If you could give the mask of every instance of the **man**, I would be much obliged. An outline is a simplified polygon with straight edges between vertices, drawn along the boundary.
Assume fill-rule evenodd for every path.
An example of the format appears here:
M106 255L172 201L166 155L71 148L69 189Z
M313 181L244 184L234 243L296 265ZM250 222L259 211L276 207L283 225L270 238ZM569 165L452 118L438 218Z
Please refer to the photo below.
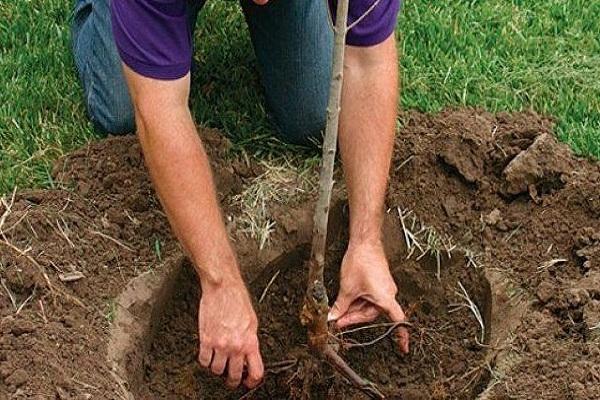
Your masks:
M248 372L243 384L253 388L263 379L263 366L257 336L257 319L223 223L207 157L188 108L192 51L192 28L202 4L202 0L111 0L78 0L75 8L73 28L73 44L75 60L84 89L89 115L98 128L113 134L137 131L149 172L173 230L192 259L201 282L202 294L199 306L199 363L219 376L226 372L228 386L236 387L241 383L244 369ZM329 315L341 327L371 321L383 312L391 321L404 321L405 315L395 299L397 291L383 250L381 234L386 189L394 138L398 90L397 57L393 32L399 8L399 0L380 0L376 7L348 34L339 143L348 191L350 211L350 240L341 268L341 291ZM304 143L310 138L318 136L324 127L330 76L333 37L328 24L329 12L325 0L241 0L254 47L270 113L281 134L289 142ZM371 7L373 0L350 0L350 22L354 21ZM408 334L402 329L399 333L399 344L403 352L408 352Z

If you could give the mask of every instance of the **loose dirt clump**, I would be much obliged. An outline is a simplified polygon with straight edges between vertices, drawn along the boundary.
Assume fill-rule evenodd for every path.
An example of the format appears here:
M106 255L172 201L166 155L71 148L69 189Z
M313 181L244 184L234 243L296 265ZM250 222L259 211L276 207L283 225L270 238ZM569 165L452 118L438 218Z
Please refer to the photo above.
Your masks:
M52 179L58 189L7 194L0 205L0 398L29 399L288 398L311 377L313 398L361 398L330 370L306 370L305 330L298 325L299 308L306 283L304 262L310 237L314 194L304 174L269 172L269 165L229 154L227 141L213 131L201 131L210 155L227 225L254 298L261 323L260 336L268 373L264 384L256 392L225 392L220 381L196 366L196 318L198 285L173 236L155 197L135 138L113 138L85 147L56 164ZM478 110L449 110L436 115L405 113L397 141L387 202L386 248L400 291L398 296L412 323L412 353L401 357L389 336L369 346L343 349L344 356L362 375L378 383L392 399L567 399L600 398L600 168L598 163L576 157L552 135L552 120L533 113L491 114ZM327 283L334 296L338 269L347 239L343 190L340 186L329 241ZM375 339L387 329L383 326L342 336L344 345ZM176 271L171 286L166 284L167 271ZM260 219L247 213L254 207L260 207ZM135 291L139 286L151 290L143 296ZM154 286L167 296L152 296ZM144 321L149 329L133 329ZM269 201L255 203L257 196ZM147 277L154 285L144 285Z

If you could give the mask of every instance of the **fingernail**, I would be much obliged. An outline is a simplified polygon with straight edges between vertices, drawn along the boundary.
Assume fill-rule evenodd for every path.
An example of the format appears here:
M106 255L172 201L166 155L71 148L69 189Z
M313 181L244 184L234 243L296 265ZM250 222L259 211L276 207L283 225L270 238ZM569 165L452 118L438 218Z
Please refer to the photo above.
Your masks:
M328 322L335 321L337 319L334 313L333 312L329 312L328 315Z

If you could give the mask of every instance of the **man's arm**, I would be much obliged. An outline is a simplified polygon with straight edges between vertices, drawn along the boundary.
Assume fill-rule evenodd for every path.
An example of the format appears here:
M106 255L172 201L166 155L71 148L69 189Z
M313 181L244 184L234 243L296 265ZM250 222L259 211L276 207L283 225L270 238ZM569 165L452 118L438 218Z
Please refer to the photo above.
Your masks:
M134 105L137 131L148 169L156 190L176 236L192 259L201 282L202 290L199 312L199 336L200 340L199 361L204 367L210 367L213 373L222 375L227 365L228 373L227 384L237 387L241 381L244 365L248 366L248 377L244 384L250 387L256 386L263 377L263 367L257 336L257 320L247 291L240 274L237 261L226 232L217 199L209 162L191 116L188 106L190 79L189 73L181 79L171 80L157 80L142 76L124 65L124 70Z
M394 322L405 321L405 315L395 299L397 289L390 272L383 248L381 233L387 184L395 134L398 95L399 89L397 55L394 34L378 45L367 47L346 47L339 141L350 205L350 242L342 264L340 293L329 318L335 319L340 327L372 321L383 311ZM401 349L408 353L408 333L404 328L398 331Z

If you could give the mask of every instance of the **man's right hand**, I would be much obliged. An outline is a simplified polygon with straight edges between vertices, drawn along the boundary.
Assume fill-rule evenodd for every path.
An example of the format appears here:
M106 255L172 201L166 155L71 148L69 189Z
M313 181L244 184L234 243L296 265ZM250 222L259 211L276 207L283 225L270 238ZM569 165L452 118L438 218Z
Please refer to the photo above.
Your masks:
M216 375L223 375L227 367L227 385L233 388L240 386L245 365L247 369L247 376L243 383L249 388L254 388L263 380L264 368L260 352L257 331L258 322L249 295L241 277L237 277L230 280L225 280L216 285L203 284L198 316L200 346L198 360L203 367L208 368Z
M142 76L123 64L123 68L135 108L137 132L147 166L159 198L175 233L192 260L202 284L202 296L199 307L199 336L200 340L199 363L219 375L228 370L227 384L237 387L241 382L245 366L248 374L244 383L249 387L255 387L262 379L264 372L257 336L257 320L249 296L239 272L219 206L209 161L197 131L188 106L190 75L174 80L160 80Z

